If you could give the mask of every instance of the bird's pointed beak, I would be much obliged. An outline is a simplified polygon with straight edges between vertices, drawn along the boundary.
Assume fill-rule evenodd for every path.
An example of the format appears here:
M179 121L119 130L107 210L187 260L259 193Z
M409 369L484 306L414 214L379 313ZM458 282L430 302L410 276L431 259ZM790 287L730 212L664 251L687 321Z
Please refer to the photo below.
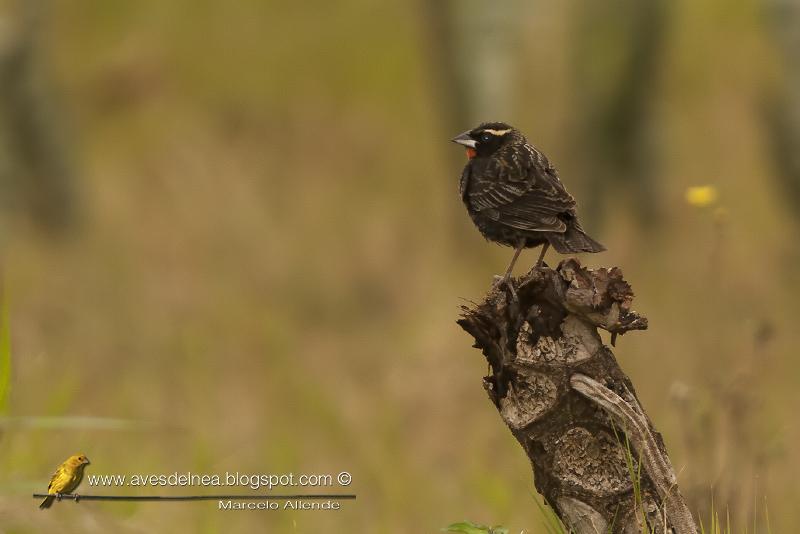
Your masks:
M91 463L88 458L86 458L83 463L86 465L92 464Z
M468 134L471 132L467 131L450 140L455 143L460 144L472 149L476 148L476 141Z

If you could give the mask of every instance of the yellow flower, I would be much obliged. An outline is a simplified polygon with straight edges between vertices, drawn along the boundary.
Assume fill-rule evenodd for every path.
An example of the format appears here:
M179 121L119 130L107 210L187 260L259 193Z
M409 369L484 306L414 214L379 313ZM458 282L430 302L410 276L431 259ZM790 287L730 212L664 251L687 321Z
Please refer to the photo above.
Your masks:
M717 189L714 186L707 185L703 186L695 186L687 188L685 195L686 202L691 205L699 208L710 206L716 202L718 195Z

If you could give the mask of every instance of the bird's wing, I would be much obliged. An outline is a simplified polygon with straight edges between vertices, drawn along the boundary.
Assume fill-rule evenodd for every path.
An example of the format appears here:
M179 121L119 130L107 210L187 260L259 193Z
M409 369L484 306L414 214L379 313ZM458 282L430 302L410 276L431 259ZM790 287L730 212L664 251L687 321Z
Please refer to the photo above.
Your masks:
M572 216L574 212L575 200L566 190L558 178L556 171L545 157L530 145L525 145L522 150L515 153L509 158L503 158L491 163L485 171L486 178L479 180L471 179L469 197L472 207L478 211L485 211L492 218L508 226L527 231L546 231L563 232L566 228L563 218Z
M76 468L70 475L69 479L65 484L62 492L69 493L73 492L80 484L82 480L83 476L82 470Z
M48 493L52 492L55 493L61 492L63 488L64 481L65 477L65 467L61 464L56 470L51 478L50 482L48 486Z

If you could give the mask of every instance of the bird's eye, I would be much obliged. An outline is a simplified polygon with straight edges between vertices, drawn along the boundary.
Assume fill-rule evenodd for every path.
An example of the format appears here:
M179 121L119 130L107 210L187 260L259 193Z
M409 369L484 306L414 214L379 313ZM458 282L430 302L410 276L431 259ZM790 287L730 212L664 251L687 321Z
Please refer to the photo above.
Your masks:
M492 137L490 134L486 133L483 134L482 134L480 138L482 142L489 142L492 138Z

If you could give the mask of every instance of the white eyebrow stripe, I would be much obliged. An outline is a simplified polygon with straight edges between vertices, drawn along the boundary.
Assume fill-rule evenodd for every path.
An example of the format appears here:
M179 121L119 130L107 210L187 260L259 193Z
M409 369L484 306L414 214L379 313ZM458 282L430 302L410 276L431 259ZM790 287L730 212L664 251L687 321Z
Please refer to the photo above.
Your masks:
M512 130L510 127L509 129L501 130L488 129L484 129L483 132L489 133L496 136L501 136L505 135L511 131Z

